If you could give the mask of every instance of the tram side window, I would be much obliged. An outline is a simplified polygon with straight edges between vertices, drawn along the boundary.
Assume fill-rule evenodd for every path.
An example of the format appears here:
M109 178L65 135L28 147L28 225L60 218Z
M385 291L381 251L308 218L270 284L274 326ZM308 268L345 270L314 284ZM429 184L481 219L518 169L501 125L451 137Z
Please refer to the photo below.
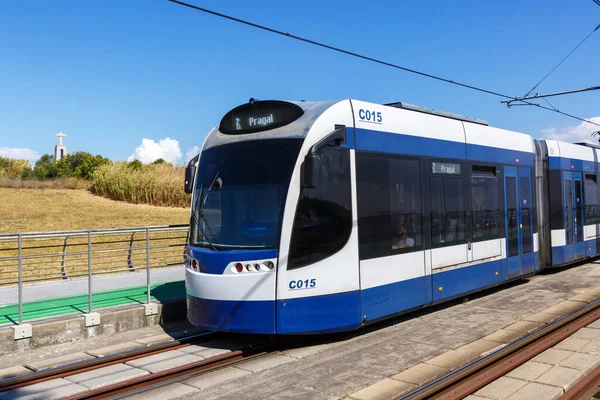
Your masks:
M352 228L351 199L350 162L349 150L337 147L326 146L317 151L320 158L320 167L319 176L314 188L302 188L292 229L291 241L288 264L288 269L300 268L322 260L341 250L348 241Z
M485 240L496 239L500 237L500 210L498 204L498 185L495 167L473 166L472 171L471 183L472 191L472 219L473 241L481 241Z
M586 174L585 177L584 187L585 205L585 216L584 221L587 225L600 223L600 218L598 192L597 176L594 174Z
M357 152L356 158L357 170L357 187L359 242L359 255L361 260L393 255L422 249L422 205L420 181L420 161L415 159L408 159L382 154L363 152Z
M431 227L431 234L432 246L445 246L462 243L466 243L466 217L465 204L464 181L462 177L432 176L430 180Z

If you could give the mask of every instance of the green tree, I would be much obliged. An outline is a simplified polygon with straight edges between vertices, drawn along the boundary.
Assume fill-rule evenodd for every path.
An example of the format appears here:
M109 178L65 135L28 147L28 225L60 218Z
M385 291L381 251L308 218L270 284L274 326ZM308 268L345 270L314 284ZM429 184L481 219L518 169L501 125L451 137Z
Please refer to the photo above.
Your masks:
M0 178L4 178L8 177L10 165L10 161L12 161L8 158L0 156Z
M40 180L44 180L54 178L57 176L57 169L54 163L53 157L48 154L44 154L35 164L33 171L33 177Z
M17 178L21 177L24 171L31 171L31 165L28 160L16 159L10 159L10 166L8 170L8 176L11 178Z
M57 176L62 177L75 177L87 180L91 180L95 169L102 165L109 164L110 160L99 155L94 156L88 152L79 151L64 157L56 163L57 172Z
M128 168L133 169L131 170L139 171L142 169L143 165L141 161L137 160L133 160L127 164Z
M154 164L165 164L166 162L163 158L159 158L153 162L151 163Z

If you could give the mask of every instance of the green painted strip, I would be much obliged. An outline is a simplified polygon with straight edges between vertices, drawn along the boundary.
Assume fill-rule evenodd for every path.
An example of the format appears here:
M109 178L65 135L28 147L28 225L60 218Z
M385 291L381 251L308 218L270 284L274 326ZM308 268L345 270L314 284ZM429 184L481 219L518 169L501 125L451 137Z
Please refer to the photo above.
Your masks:
M88 295L81 295L79 296L65 297L27 303L23 303L23 321L29 321L35 319L51 317L75 313L84 313L88 311ZM147 293L146 286L136 287L114 291L100 292L92 295L93 309L95 310L122 305L135 303L144 304L147 298ZM151 300L161 302L185 295L185 285L183 281L176 281L155 285L151 285ZM16 324L18 320L18 304L6 305L0 309L0 325L11 324Z

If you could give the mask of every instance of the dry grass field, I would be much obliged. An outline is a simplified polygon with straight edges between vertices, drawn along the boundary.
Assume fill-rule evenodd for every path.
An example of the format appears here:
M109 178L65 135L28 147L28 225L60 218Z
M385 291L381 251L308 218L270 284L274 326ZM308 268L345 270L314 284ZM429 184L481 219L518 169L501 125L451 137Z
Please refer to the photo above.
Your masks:
M181 208L163 207L135 204L111 200L94 195L85 190L0 188L0 233L8 233L55 230L94 229L137 226L185 224L189 222L189 208Z

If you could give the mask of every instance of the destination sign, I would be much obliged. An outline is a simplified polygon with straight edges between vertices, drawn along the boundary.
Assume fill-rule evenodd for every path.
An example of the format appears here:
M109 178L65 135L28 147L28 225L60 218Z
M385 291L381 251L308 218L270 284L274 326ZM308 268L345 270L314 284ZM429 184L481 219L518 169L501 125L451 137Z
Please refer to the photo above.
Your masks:
M277 101L256 101L238 107L227 113L220 123L220 131L226 134L242 134L253 133L265 130L272 129L286 125L298 119L303 113L303 109L292 103Z
M461 172L461 164L445 163L437 162L433 162L432 165L432 173L437 174L460 174Z

